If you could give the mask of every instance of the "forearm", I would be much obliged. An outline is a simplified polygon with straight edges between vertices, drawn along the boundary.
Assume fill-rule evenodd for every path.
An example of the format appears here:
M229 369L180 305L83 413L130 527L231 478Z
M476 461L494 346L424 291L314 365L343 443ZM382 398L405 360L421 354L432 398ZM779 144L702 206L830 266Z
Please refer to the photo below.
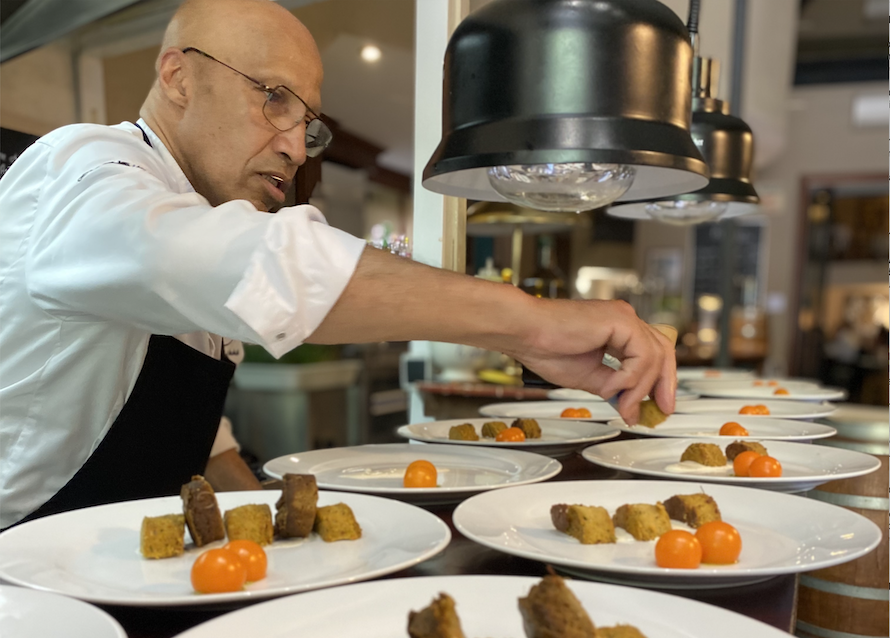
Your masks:
M235 449L233 448L209 458L204 475L206 479L216 491L258 490L262 488L258 480L250 469Z
M535 331L536 300L510 285L500 284L411 262L371 248L364 251L354 274L343 293L328 315L307 341L315 343L329 343L422 340L445 341L473 345L499 351L512 351L517 343L531 341Z

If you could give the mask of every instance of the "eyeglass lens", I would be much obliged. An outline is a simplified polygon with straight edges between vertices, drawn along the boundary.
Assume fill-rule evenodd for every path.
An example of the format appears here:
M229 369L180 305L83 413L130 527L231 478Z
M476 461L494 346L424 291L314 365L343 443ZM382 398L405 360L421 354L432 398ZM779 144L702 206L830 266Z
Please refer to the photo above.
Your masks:
M269 91L263 110L265 116L274 127L282 131L288 131L304 120L308 111L307 107L300 98L290 91L283 87L279 87L273 91ZM306 152L309 157L317 157L332 140L332 133L320 118L315 118L306 124Z

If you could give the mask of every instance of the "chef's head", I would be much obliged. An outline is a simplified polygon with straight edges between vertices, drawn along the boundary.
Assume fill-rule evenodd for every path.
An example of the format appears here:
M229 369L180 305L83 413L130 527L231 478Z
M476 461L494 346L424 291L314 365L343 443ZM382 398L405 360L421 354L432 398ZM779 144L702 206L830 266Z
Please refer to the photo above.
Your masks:
M307 126L311 137L323 143L328 130L319 123L311 124L320 110L320 89L323 76L321 59L315 42L304 25L288 11L271 0L185 0L168 26L156 65L158 77L140 113L167 146L196 190L215 205L236 199L247 199L261 211L279 207L296 171L307 157Z

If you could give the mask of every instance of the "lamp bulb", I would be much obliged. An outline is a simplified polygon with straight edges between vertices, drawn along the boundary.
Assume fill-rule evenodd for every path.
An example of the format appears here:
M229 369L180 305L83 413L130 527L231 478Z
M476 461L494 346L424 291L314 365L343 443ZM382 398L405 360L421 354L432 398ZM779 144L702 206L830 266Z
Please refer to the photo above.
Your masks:
M623 195L632 184L636 169L627 165L575 162L543 164L499 166L488 168L489 181L493 189L508 201L532 209L555 212L578 212L595 209L609 204Z
M682 226L690 225L717 220L726 211L728 206L727 202L705 201L671 200L664 200L646 204L645 209L648 215L654 219L668 224Z

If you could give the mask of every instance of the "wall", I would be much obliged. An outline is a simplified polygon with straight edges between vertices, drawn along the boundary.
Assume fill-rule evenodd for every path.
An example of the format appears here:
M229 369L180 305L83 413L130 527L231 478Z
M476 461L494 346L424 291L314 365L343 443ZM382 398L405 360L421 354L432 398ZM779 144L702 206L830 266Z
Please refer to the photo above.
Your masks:
M107 123L116 124L125 121L135 121L139 116L139 110L155 79L154 63L160 49L159 45L115 56L103 58L104 76L104 89Z
M769 218L768 291L784 296L791 303L797 286L797 237L800 230L800 197L801 179L805 176L829 175L883 174L887 169L887 159L884 141L887 125L867 128L855 128L851 122L852 101L860 94L886 94L887 83L873 83L806 86L792 90L791 113L789 120L787 149L771 167L757 175L756 184L759 190L775 198L778 211ZM797 318L786 311L770 315L771 354L768 363L769 369L783 373L787 368Z
M66 40L45 46L17 57L3 64L0 68L0 126L36 135L43 135L58 127L76 122L74 75L69 44Z

